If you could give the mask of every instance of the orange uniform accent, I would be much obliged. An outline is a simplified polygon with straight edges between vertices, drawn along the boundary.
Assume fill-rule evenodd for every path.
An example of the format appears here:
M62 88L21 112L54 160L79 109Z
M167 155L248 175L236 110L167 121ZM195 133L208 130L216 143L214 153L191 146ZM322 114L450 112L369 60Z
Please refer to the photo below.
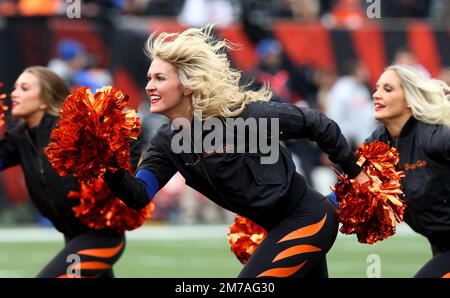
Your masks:
M442 276L442 278L450 278L450 272L447 273Z
M90 269L94 270L103 269L107 269L111 268L111 265L108 264L103 262L93 261L88 261L84 262L80 262L73 265L72 264L72 269L85 270L90 270Z
M303 227L290 233L277 242L279 243L285 241L311 236L319 232L323 226L326 220L328 214L324 214L326 215L318 222L305 227Z
M120 243L120 244L115 247L109 248L105 248L87 249L78 251L77 254L87 255L95 257L106 258L110 258L117 254L121 249L123 246L123 242Z
M312 252L321 251L321 248L311 245L295 245L297 246L290 247L284 250L275 257L272 262L275 262L281 259L283 259L291 256L309 252Z
M285 267L270 269L265 271L257 276L258 277L268 276L273 277L287 277L293 274L303 267L307 260L304 261L304 262L299 265L292 267Z
M65 274L63 275L57 276L57 278L76 278L76 276L74 275L69 275Z
M63 275L61 275L56 278L96 278L100 276L101 275L89 276L82 276L80 275L79 277L74 274L68 274L70 275L65 274Z

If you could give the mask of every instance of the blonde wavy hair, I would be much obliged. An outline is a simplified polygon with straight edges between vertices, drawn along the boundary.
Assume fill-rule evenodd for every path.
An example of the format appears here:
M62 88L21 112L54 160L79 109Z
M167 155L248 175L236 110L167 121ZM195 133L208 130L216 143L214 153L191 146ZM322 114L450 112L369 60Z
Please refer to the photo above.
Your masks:
M450 88L444 81L433 79L429 79L424 76L416 69L410 66L396 65L392 65L385 70L392 70L399 76L407 104L410 106L414 117L423 122L431 124L440 124L445 125L450 128Z
M258 91L244 90L249 86L241 86L239 82L241 77L241 72L230 67L230 63L225 51L233 48L231 43L225 40L217 40L213 38L212 32L213 26L209 25L203 28L191 28L179 33L162 33L157 36L153 33L147 41L145 47L145 52L150 59L159 58L171 63L177 69L180 82L184 87L192 90L192 108L201 110L203 119L214 117L237 117L249 102L258 101L269 101L272 95L266 84Z

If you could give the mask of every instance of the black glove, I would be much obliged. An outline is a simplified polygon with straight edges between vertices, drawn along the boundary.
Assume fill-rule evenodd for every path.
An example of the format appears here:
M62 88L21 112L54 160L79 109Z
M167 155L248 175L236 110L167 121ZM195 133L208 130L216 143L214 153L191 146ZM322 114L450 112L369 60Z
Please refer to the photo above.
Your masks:
M104 176L104 180L113 194L117 197L130 208L135 210L139 210L145 207L150 201L150 199L143 183L139 181L140 180L133 176L126 170L121 168L114 173L110 171L106 171Z

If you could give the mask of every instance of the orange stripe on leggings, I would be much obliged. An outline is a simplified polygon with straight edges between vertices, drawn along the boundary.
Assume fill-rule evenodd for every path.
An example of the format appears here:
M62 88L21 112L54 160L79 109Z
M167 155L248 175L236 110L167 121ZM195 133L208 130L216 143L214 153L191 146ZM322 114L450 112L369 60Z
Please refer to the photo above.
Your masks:
M299 265L292 267L283 267L270 269L265 271L257 276L258 277L265 277L263 276L272 277L288 277L295 273L304 266L304 265L307 261L306 259L304 262Z
M287 235L277 242L279 243L284 241L296 239L310 236L314 235L320 231L326 221L327 215L326 213L325 216L318 222L305 227L299 228L299 229L292 232Z
M442 276L442 278L450 278L450 272L447 273Z
M103 262L93 261L86 261L84 262L80 262L73 265L72 266L71 268L79 270L100 270L112 268L111 267L109 264Z
M123 246L123 240L120 244L115 247L111 248L105 248L89 249L81 250L76 253L78 254L87 255L95 257L104 258L110 258L117 254Z
M275 257L272 262L275 262L282 259L295 255L311 252L321 251L321 248L311 245L295 245L297 246L290 247L284 250Z
M65 274L63 275L57 276L57 278L76 278L80 277L81 279L81 276L78 276L74 274L69 275Z
M101 275L89 276L78 276L74 274L68 274L70 275L65 274L63 275L61 275L56 278L96 278L100 276Z

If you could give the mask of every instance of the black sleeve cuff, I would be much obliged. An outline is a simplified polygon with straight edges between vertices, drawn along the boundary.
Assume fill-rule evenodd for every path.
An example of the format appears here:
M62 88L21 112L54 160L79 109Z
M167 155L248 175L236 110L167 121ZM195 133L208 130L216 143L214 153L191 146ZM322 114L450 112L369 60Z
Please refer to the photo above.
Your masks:
M104 181L109 185L113 185L121 182L123 178L126 171L125 169L121 168L120 168L115 172L114 173L112 172L107 170L104 175Z
M130 174L127 170L123 169L119 169L114 173L107 171L105 172L104 179L109 188L113 194L117 197L130 208L135 210L139 210L143 208L148 204L150 200L147 192L144 185L136 178Z
M351 179L355 178L362 170L362 168L356 164L357 160L355 156L352 153L347 159L340 164L343 170L348 176Z

